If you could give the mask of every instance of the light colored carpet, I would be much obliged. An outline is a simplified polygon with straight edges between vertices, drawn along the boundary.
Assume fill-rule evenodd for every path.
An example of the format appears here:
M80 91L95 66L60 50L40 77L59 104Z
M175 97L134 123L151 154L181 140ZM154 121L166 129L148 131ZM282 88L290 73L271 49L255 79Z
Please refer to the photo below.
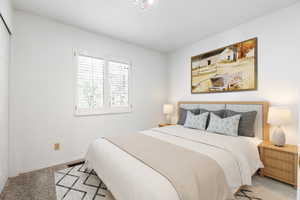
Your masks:
M56 200L55 186L55 182L54 175L55 171L59 170L61 168L54 168L50 168L39 170L33 172L22 174L18 176L13 178L9 178L9 179L3 191L0 195L0 200Z
M56 191L58 200L64 199L81 200L114 200L111 194L107 189L103 182L98 178L95 172L86 170L83 165L77 165L77 166L58 171L55 174ZM236 200L296 200L296 189L290 186L273 180L268 178L256 176L253 179L253 186L243 187L241 191L236 194Z
M262 195L262 198L267 200L271 200L271 196L274 200L296 200L297 198L297 190L293 187L290 185L279 182L269 178L257 176L256 175L253 179L253 187L258 193Z

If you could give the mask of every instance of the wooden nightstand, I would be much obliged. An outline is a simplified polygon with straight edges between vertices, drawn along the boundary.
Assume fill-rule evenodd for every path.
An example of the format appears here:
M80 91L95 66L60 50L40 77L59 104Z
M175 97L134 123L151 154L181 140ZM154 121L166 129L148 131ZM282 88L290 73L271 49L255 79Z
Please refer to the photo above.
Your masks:
M175 125L176 124L172 124L162 123L157 126L162 127L163 127Z
M265 176L267 176L278 180L292 185L297 188L297 181L298 159L298 147L294 145L286 145L283 147L278 147L273 145L268 142L264 142L259 145L260 156L263 163L265 167L260 171L260 175Z

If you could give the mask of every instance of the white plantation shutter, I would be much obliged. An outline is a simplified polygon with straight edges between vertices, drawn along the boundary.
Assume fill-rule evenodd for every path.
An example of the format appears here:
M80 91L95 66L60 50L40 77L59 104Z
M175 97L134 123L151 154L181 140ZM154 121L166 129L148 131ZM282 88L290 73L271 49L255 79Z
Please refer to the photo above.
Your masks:
M128 64L116 61L108 61L104 59L78 54L75 53L77 69L76 72L76 84L75 107L75 115L90 115L99 114L118 113L131 112L130 95L130 65Z
M109 81L110 89L110 106L113 107L120 107L129 106L129 65L127 64L122 63L118 62L114 62L110 61L108 64Z
M104 71L105 61L101 59L85 56L80 55L78 58L77 82L77 110L88 110L90 111L98 109L102 107L104 103Z

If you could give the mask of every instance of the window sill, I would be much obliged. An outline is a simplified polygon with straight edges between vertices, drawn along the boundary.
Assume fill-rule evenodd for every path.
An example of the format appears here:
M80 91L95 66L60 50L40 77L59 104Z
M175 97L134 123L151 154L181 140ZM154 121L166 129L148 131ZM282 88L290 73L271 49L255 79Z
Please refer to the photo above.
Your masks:
M124 114L130 113L132 112L132 108L130 107L117 107L119 108L102 109L101 110L88 112L89 111L81 111L75 110L74 115L76 117L92 116L103 115L107 115Z

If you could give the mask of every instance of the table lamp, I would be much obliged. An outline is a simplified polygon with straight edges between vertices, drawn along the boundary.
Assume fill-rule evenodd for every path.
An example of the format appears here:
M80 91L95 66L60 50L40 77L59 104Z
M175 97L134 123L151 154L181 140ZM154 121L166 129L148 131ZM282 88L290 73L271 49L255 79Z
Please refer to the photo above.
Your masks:
M166 116L166 120L167 124L171 124L171 117L174 110L174 106L171 104L164 104L163 107L163 112Z
M290 123L291 119L291 113L289 109L284 107L270 107L268 117L268 123L273 126L275 126L273 132L271 136L271 142L273 145L281 147L285 145L286 139L284 131L282 127L282 126L287 124Z

